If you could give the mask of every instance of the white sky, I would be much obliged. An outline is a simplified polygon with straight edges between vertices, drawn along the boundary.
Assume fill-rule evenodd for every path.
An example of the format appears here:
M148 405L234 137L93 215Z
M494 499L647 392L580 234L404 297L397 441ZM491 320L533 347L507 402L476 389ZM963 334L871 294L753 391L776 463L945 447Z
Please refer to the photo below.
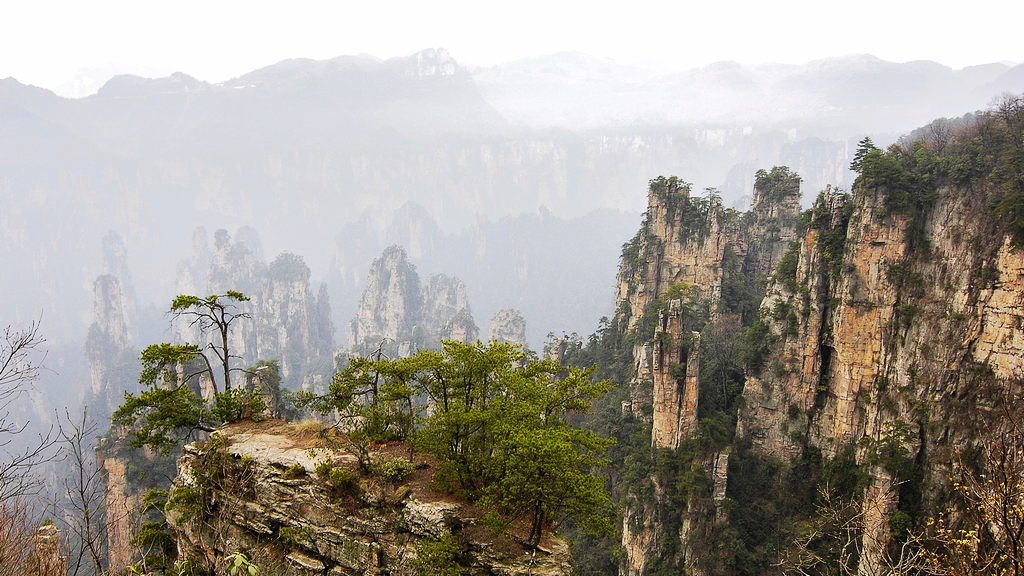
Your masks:
M81 68L117 62L139 70L179 70L208 81L220 81L293 56L323 59L346 54L369 53L383 58L408 55L429 47L445 47L459 63L487 65L564 50L577 50L626 62L643 61L673 68L693 67L727 59L752 64L768 62L801 63L825 57L865 52L894 62L928 59L956 68L978 63L1024 61L1024 47L1019 30L1024 17L1024 0L982 0L960 4L938 0L855 0L844 2L824 0L580 1L518 0L501 4L485 0L317 2L302 0L283 2L200 0L0 0L0 78L12 76L22 82L51 88L68 80Z

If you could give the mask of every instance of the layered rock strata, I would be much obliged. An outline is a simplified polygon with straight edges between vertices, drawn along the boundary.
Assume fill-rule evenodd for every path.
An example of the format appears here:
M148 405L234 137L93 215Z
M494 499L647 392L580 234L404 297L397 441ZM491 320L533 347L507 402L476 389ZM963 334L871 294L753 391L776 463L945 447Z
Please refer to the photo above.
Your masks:
M179 475L175 482L176 492L200 494L202 502L196 509L178 508L167 514L183 558L202 566L220 565L227 555L241 551L264 570L278 569L292 576L340 576L372 574L403 576L440 570L421 555L425 545L454 541L458 543L457 566L465 574L515 576L560 576L570 574L568 546L561 540L546 540L541 551L527 551L507 539L497 538L478 522L478 511L468 504L428 490L430 469L416 470L404 481L393 482L381 477L364 477L355 472L355 457L343 451L309 448L307 436L289 430L287 425L271 421L254 428L222 430L207 445L189 444L179 462ZM345 485L313 471L324 462L348 475Z
M243 293L251 300L238 306L239 311L249 314L251 318L234 323L229 339L231 354L239 356L241 364L250 366L261 360L278 360L284 381L294 386L311 374L333 365L334 343L334 329L331 319L331 308L326 286L321 284L315 293L311 286L311 272L301 257L285 252L268 264L264 261L258 235L250 228L241 228L233 242L226 230L215 231L212 251L208 245L204 229L197 229L193 236L194 255L178 263L176 285L178 293L199 295L222 294L234 289ZM180 318L171 325L176 340L194 343L206 342L212 335L201 335L187 318Z
M714 322L729 250L739 257L746 276L765 285L757 320L759 339L746 345L762 349L763 357L747 368L735 433L755 454L784 466L809 453L831 460L849 456L866 479L866 488L857 493L859 570L876 574L886 565L895 515L932 506L960 465L956 457L998 436L1007 424L995 407L1013 405L1024 370L1024 257L990 207L1005 192L982 179L969 190L940 184L926 202L903 213L887 204L885 187L861 185L852 196L827 189L803 217L805 230L796 235L797 197L756 189L751 213L727 216L704 204L694 218L690 196L651 186L649 213L632 251L626 246L617 296L619 329L636 334L632 396L624 407L640 417L651 413L653 446L676 449L697 426L697 395L690 399L692 351L684 345L690 334L681 328L680 282L693 293L690 303L709 302L708 317ZM692 499L686 510L672 510L658 504L666 491L655 483L654 500L627 505L623 534L623 574L640 575L648 571L667 526L680 524L680 565L700 574L688 555L712 524L729 520L722 507L732 481L728 453L696 458L713 483L714 514L694 515ZM682 521L670 523L665 515L677 515Z
M368 274L367 283L354 318L351 323L350 349L359 354L367 354L382 346L384 350L404 356L423 348L436 347L441 340L476 341L479 337L479 330L473 319L466 293L466 286L461 280L441 274L431 275L422 283L414 265L410 263L403 247L395 245L388 248L373 263Z

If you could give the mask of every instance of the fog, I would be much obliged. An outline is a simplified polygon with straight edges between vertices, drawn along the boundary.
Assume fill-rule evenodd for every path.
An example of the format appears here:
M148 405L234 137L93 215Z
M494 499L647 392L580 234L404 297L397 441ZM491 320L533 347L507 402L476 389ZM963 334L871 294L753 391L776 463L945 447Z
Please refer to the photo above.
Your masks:
M850 186L849 163L857 142L867 134L882 146L937 117L954 117L982 108L999 93L1024 91L1024 67L994 62L955 70L934 62L893 63L866 54L818 60L802 65L746 65L726 61L676 72L574 52L562 52L484 67L465 66L445 49L429 49L387 60L368 55L286 60L214 84L180 72L152 78L114 74L117 67L92 70L71 99L11 78L0 81L0 253L6 265L0 280L2 323L16 325L39 318L53 351L55 385L79 400L98 390L84 358L86 336L100 309L98 276L117 277L125 316L136 318L122 345L132 350L177 337L164 314L174 294L233 288L207 279L209 262L218 259L214 232L227 231L226 250L247 250L248 256L222 262L228 279L265 290L257 277L284 251L299 256L309 269L308 295L325 285L333 325L332 350L344 351L372 261L389 245L401 244L424 282L431 273L460 278L480 338L488 338L490 320L500 309L517 308L526 320L528 345L539 350L549 332L589 334L612 312L619 247L635 233L646 204L646 181L670 173L693 183L695 191L719 188L727 205L745 207L756 170L786 164L802 175L805 206L827 185Z

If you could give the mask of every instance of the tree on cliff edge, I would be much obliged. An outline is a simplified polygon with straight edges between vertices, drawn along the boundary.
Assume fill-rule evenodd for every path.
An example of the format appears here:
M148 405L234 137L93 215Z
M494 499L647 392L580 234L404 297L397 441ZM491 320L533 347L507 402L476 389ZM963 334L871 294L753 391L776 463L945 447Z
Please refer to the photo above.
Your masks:
M438 459L433 481L449 491L477 502L489 511L488 524L506 530L521 520L526 532L523 544L537 548L546 529L550 530L569 517L587 533L607 535L615 533L612 502L598 471L607 464L602 454L614 441L568 425L566 414L587 412L594 398L609 389L606 383L590 381L593 370L567 369L554 360L530 360L519 346L494 342L487 346L445 340L440 351L426 350L405 359L359 359L336 376L327 395L300 394L300 402L320 412L340 414L345 434L363 436L373 443L408 439ZM431 410L421 418L413 398L425 399Z
M142 369L139 382L148 387L137 396L125 391L125 403L115 411L112 417L113 424L128 428L129 445L133 447L149 446L164 454L197 431L212 432L218 425L261 413L265 408L265 402L257 391L250 393L231 388L232 356L229 346L230 329L237 320L250 318L250 314L238 311L238 303L250 300L242 292L230 290L222 295L212 295L204 298L188 295L179 295L172 301L170 313L173 317L190 319L189 326L197 328L202 336L213 331L216 341L205 345L160 343L148 346L141 354ZM212 387L212 406L194 389L193 382L207 375ZM223 374L224 392L219 391L216 381L216 372Z

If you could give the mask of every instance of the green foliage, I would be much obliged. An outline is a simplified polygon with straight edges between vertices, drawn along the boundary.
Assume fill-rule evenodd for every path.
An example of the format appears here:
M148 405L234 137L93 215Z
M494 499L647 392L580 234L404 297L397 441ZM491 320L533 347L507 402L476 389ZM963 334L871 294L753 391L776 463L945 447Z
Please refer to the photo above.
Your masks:
M201 349L194 344L177 345L163 343L151 345L145 348L141 354L142 367L139 378L139 382L144 385L150 386L165 382L173 382L177 380L177 373L173 370L180 364L188 364L201 356Z
M801 416L802 411L798 405L792 402L787 409L787 416L789 420L795 420Z
M1024 129L1024 119L1020 112L1024 107L1024 97L1008 94L990 111L973 117L951 130L944 131L941 138L918 138L894 145L884 152L867 139L861 141L851 168L859 173L855 188L875 190L883 195L885 213L909 216L905 237L912 250L926 253L929 248L925 236L925 221L940 187L949 184L970 190L986 180L998 187L995 195L989 198L989 204L994 214L1002 219L1003 229L1011 238L1016 248L1024 247Z
M564 418L568 412L586 412L595 396L607 390L607 385L590 381L590 372L571 367L566 375L562 366L551 360L529 360L518 347L494 343L484 348L446 341L441 352L425 352L418 355L424 363L423 390L436 408L417 436L417 443L440 460L434 479L441 485L475 499L499 513L510 517L531 516L530 543L536 546L545 523L570 515L584 529L596 533L611 529L610 500L601 479L591 473L606 462L598 456L612 443L594 433L569 427Z
M742 360L744 346L742 325L734 320L723 318L706 326L701 333L698 411L698 435L707 441L707 445L713 449L721 449L732 441L746 377Z
M353 487L355 479L355 475L349 470L341 468L330 470L328 475L329 483L335 488L343 490L348 490Z
M760 373L770 355L771 348L778 340L778 336L772 332L769 324L764 320L758 320L745 330L743 336L745 347L742 353L742 359L748 370L755 375Z
M450 533L440 538L425 538L419 541L416 546L417 558L413 566L416 576L460 576L466 572L459 564L462 552L462 548L457 538Z
M758 318L758 309L763 296L763 291L759 289L755 278L751 275L744 274L742 270L742 263L731 245L726 245L721 266L722 270L721 294L717 310L722 314L739 314L742 325L748 326Z
M800 287L796 279L797 278L800 250L800 244L797 242L793 242L780 261L776 271L776 281L781 282L791 293L795 293L799 291Z
M171 389L153 386L135 395L125 391L125 402L112 414L112 424L128 428L128 445L134 448L151 447L164 457L198 431L211 432L219 425L236 421L244 417L256 419L260 418L265 407L265 402L258 392L246 393L237 389L222 392L216 395L212 409L187 386L178 386Z
M407 440L413 431L418 410L413 402L414 386L419 368L419 361L414 358L385 359L373 360L358 357L351 359L345 369L336 373L325 396L299 392L296 397L296 405L301 408L309 408L322 414L337 412L342 420L349 423L351 429L350 438L375 443ZM369 466L369 460L361 461L362 465Z
M400 457L389 457L383 455L374 459L370 467L372 473L377 476L393 482L401 482L413 471L414 467L412 463L405 459Z
M318 477L323 478L329 478L330 472L334 469L332 463L328 460L323 460L316 463L315 468L315 472Z
M208 573L191 560L184 560L175 563L164 572L165 576L207 576ZM148 571L139 571L138 574L148 574Z
M306 527L300 527L282 526L279 531L280 540L291 546L298 546L312 542L315 536L313 529Z
M529 516L531 524L530 544L536 545L545 526L571 515L587 531L612 531L610 500L602 480L592 473L606 463L599 455L612 443L591 432L571 428L566 421L566 414L587 412L594 397L608 389L605 384L590 381L591 371L563 367L554 361L530 359L519 347L494 342L487 346L444 341L441 350L425 350L412 357L396 359L353 359L348 368L336 376L326 396L302 395L298 402L321 412L336 411L348 424L348 437L354 446L361 438L368 443L356 449L366 470L394 480L402 480L412 467L404 458L374 460L365 448L369 443L412 439L416 446L438 458L434 480L439 486L477 501L495 513L511 518ZM432 407L430 415L421 418L411 398L424 396Z
M725 505L729 513L729 521L716 526L709 539L696 541L698 562L707 573L723 573L752 576L769 572L790 545L815 518L818 507L826 497L839 501L847 501L862 494L869 478L856 463L853 449L844 449L833 459L825 458L819 449L810 446L787 464L752 451L749 441L740 441L735 444L729 463L729 487ZM840 566L842 550L819 548L817 552L827 559L829 567ZM828 539L823 539L819 545L825 546Z
M270 417L291 420L296 414L287 412L285 400L281 385L282 377L280 366L278 360L260 360L253 366L245 370L247 377L247 388L256 393L255 395L261 396Z
M851 168L859 173L854 187L876 190L883 196L885 214L906 215L910 217L905 232L905 239L912 250L925 252L929 250L924 228L927 215L937 196L937 189L944 179L942 166L936 153L922 141L915 141L908 147L895 144L884 153L873 144L869 138L865 138L860 143Z
M204 424L205 407L202 399L185 386L181 386L169 389L155 386L141 392L138 396L125 391L124 403L112 414L112 423L117 426L129 427L128 442L131 447L138 448L146 446L152 447L162 455L168 454L195 431L210 428L209 424Z
M676 226L679 239L702 241L710 232L711 218L721 215L721 199L713 193L704 198L694 198L690 196L692 185L683 181L675 176L659 176L649 181L649 191L660 200L665 208L665 219Z
M165 506L166 510L178 513L182 522L188 522L200 517L205 514L206 506L204 494L201 489L196 487L182 486L172 490Z
M258 391L246 392L238 387L215 395L213 408L210 413L212 420L224 423L229 423L247 419L257 422L263 419L263 414L266 409L266 402L262 394Z
M635 236L622 246L621 259L621 263L623 267L631 276L635 276L643 272L643 268L646 254L642 252L648 224L648 218L645 216L643 223Z
M250 561L246 555L241 552L236 552L225 557L224 561L227 566L227 574L230 576L257 576L259 572L258 567Z
M654 338L657 332L657 324L661 313L669 308L669 304L676 299L680 302L680 312L682 316L683 332L686 332L685 326L699 322L694 306L693 300L696 292L695 287L684 282L677 282L664 291L658 298L648 302L644 309L640 322L637 324L635 337L637 342L649 342Z
M217 426L244 418L260 419L267 405L259 392L246 393L230 387L230 355L227 346L227 337L231 322L249 315L234 311L237 303L250 300L244 294L229 289L224 295L214 295L204 298L188 295L178 295L172 302L170 312L176 316L192 318L192 324L204 332L215 327L223 340L220 349L212 344L208 346L222 366L225 390L219 393L213 380L215 375L210 359L202 348L193 344L175 345L166 343L150 345L141 352L142 367L139 382L147 387L136 395L126 390L123 404L112 414L112 424L128 428L128 445L133 448L150 447L164 456L198 431L211 432ZM207 374L214 386L212 407L197 395L198 377Z
M168 525L164 513L168 495L167 491L151 489L145 493L140 511L143 521L130 543L141 552L143 558L142 564L149 569L163 569L172 566L177 555L177 545Z
M304 466L299 463L295 463L282 473L282 478L287 479L295 478L307 475L306 474L306 470Z
M776 202L793 197L799 197L801 177L787 167L783 166L774 166L770 172L760 169L755 174L755 189L761 192L765 200Z

